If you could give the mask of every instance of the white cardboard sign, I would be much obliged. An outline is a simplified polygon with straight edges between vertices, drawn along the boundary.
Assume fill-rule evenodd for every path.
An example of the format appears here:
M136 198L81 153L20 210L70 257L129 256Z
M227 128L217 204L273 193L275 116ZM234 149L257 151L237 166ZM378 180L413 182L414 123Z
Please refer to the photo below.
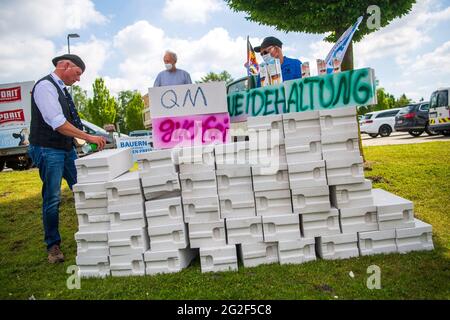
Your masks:
M226 87L225 82L212 82L207 83L183 85L162 87L149 88L149 94L152 117L168 117L175 116L198 115L219 113L223 113L227 112L227 104Z

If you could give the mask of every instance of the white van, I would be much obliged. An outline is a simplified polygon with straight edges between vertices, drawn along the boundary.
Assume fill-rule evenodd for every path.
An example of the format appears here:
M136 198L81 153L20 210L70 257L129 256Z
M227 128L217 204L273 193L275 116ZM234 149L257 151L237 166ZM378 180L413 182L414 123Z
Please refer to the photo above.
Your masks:
M395 118L398 113L402 108L396 108L379 111L366 113L360 123L360 129L361 133L366 133L373 138L377 137L379 135L383 137L391 136L389 135L394 131L395 122Z
M450 135L450 106L449 101L450 87L439 89L432 93L430 100L429 115L429 128L434 131L441 134L448 136Z

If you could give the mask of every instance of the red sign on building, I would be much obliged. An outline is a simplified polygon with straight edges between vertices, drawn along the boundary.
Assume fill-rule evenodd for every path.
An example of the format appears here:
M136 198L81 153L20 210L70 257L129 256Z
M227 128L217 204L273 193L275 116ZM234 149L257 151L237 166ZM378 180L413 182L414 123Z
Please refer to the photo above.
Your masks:
M15 110L11 110L0 112L0 124L6 123L9 122L24 122L25 120L24 112L23 109L19 109Z
M18 87L8 88L4 88L0 89L0 103L5 103L9 102L20 101L21 99L21 88L19 85Z

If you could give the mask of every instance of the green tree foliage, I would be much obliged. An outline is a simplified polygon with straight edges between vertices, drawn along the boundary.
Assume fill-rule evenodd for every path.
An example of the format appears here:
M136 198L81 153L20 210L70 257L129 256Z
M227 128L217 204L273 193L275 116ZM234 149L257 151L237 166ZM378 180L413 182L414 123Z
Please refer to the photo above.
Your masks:
M372 111L378 111L385 110L390 108L389 103L389 98L387 93L386 93L384 88L378 88L376 92L377 96L377 104L373 107Z
M144 102L140 93L135 91L131 99L127 104L125 114L126 112L126 125L128 132L136 130L141 130L145 129L144 125L143 114L144 106Z
M81 118L89 121L89 114L87 108L88 100L87 96L87 92L84 90L79 86L73 84L72 89L72 95L74 102L74 103Z
M235 11L247 14L247 19L260 24L275 27L277 30L289 32L290 31L320 34L332 32L325 40L335 42L345 31L350 26L355 23L358 17L362 15L366 16L354 36L353 40L358 41L368 34L376 30L367 28L367 8L371 5L377 5L380 9L381 13L380 18L380 26L385 27L394 19L409 13L416 0L348 0L344 1L328 0L319 1L315 0L225 0L229 7ZM343 62L342 70L346 70L353 69L353 60L352 45L350 44L345 58Z
M135 93L136 92L134 92L130 90L125 90L127 91L123 91L119 92L118 97L118 104L116 122L119 126L120 130L120 132L128 133L130 131L127 127L126 120L126 110L128 105L132 99Z
M395 107L403 107L407 105L411 102L411 99L407 98L405 94L402 94L399 99L398 98L396 102L395 103Z
M90 119L90 121L99 126L102 127L106 124L111 124L115 123L115 121L117 110L117 102L113 96L111 96L109 91L105 85L103 78L97 78L93 85L93 98L88 100L87 108Z
M206 76L202 77L201 80L196 82L197 83L202 83L220 81L224 81L228 83L229 82L233 81L233 79L231 75L225 69L224 71L218 74L213 72L209 72Z

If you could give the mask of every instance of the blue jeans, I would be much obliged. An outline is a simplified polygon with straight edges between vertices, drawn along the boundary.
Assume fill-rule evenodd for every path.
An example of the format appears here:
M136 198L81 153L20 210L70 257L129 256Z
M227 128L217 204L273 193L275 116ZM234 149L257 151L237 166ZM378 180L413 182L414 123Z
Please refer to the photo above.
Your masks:
M34 145L30 145L28 149L29 155L33 162L39 169L40 177L43 183L42 192L43 203L42 206L42 214L44 230L45 235L44 240L47 245L47 250L56 244L60 245L61 239L58 228L59 224L59 210L61 189L62 177L66 180L71 190L73 185L77 183L77 173L74 160L78 158L75 149L68 151L60 149L51 148Z

